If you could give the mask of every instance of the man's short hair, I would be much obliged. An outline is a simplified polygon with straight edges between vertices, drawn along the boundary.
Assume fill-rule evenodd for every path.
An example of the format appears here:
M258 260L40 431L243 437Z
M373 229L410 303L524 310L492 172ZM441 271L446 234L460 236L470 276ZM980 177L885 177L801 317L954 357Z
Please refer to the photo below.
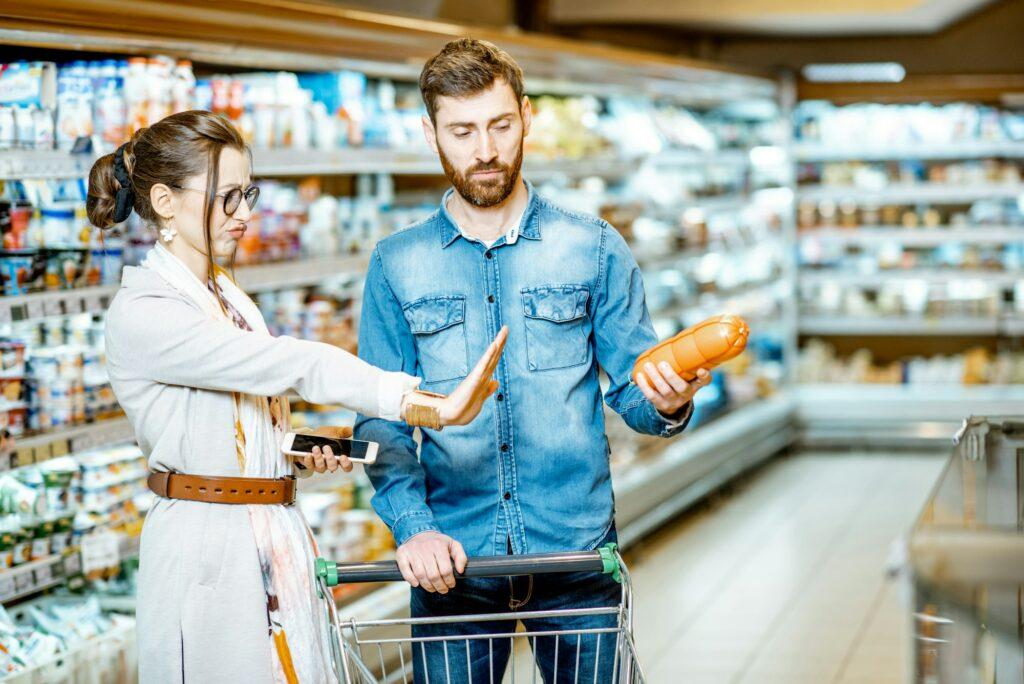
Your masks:
M434 56L427 61L420 75L419 86L431 122L435 123L437 97L466 97L480 93L490 88L497 79L503 79L513 90L517 103L522 101L524 91L522 70L509 54L490 42L469 38L464 38L449 42Z

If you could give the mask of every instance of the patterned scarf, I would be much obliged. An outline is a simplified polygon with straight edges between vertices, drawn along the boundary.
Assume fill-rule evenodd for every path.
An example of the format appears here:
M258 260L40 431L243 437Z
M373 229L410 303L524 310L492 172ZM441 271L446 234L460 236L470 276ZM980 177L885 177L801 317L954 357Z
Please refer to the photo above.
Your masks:
M313 560L318 552L311 531L296 506L248 505L248 510L256 544L267 602L268 625L275 681L289 684L337 682L332 664L334 609L332 596L320 593L314 579ZM279 478L292 476L292 465L279 448L290 419L286 398L233 393L237 459L242 477ZM185 265L159 243L148 254L141 266L155 271L177 290L196 303L214 319L230 321L239 328L258 335L269 335L265 322L253 301L241 291L222 269L215 275L225 305L220 305L212 291L212 281L205 286Z

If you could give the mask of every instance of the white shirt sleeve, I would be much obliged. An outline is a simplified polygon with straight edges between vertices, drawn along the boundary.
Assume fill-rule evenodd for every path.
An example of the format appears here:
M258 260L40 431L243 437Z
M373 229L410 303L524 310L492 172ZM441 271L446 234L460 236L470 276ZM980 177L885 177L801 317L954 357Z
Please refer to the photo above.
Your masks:
M212 320L173 294L157 290L122 290L112 304L108 315L106 332L108 365L112 377L144 377L164 384L268 396L295 393L310 403L337 404L361 413L393 421L399 420L402 397L420 384L420 380L407 374L383 371L334 346L282 336L276 337L240 330L228 321Z

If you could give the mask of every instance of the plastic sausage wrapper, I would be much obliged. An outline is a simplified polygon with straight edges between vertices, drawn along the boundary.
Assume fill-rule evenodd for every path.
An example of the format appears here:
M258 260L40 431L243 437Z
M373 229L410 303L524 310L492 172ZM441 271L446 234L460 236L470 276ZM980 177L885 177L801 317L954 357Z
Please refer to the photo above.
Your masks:
M744 351L749 333L749 326L740 316L726 314L709 318L656 345L642 354L635 363L632 376L634 383L646 363L650 362L657 366L662 362L667 362L686 381L694 380L700 368L710 369L736 357Z

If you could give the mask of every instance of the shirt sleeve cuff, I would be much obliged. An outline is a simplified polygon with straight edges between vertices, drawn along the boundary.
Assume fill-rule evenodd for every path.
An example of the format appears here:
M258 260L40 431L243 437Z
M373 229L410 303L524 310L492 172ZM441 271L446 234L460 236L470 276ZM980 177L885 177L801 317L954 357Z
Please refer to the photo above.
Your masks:
M403 373L391 372L381 372L378 388L378 416L385 420L398 422L401 418L401 405L406 394L418 388L421 380Z
M685 409L680 413L678 418L668 418L656 410L655 413L662 422L664 426L662 434L668 436L680 431L688 424L692 416L694 408L693 400L686 405Z
M392 531L397 546L400 546L417 534L428 531L440 532L434 520L432 512L428 510L422 511L414 511L406 513L399 517L395 522Z

